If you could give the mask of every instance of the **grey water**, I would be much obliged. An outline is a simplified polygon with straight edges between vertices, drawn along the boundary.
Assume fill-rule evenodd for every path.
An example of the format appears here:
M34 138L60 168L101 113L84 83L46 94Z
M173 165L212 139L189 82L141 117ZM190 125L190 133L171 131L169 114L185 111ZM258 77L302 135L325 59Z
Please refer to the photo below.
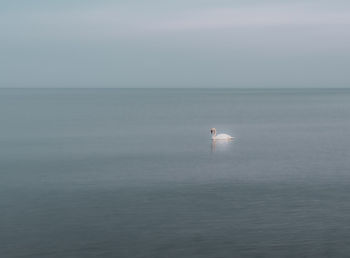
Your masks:
M179 257L350 257L350 89L344 89L216 89L0 89L0 257L148 257L152 258ZM211 142L209 129L213 127L236 138L230 142Z

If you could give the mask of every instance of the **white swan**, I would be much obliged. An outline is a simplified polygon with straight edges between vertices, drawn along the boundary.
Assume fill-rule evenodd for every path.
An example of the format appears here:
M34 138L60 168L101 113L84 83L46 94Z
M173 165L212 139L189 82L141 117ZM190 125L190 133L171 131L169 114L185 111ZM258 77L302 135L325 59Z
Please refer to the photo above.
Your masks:
M211 131L212 138L211 136L212 140L230 140L234 138L234 137L231 136L227 134L218 134L217 136L216 131L216 129L215 128L211 128L210 132Z

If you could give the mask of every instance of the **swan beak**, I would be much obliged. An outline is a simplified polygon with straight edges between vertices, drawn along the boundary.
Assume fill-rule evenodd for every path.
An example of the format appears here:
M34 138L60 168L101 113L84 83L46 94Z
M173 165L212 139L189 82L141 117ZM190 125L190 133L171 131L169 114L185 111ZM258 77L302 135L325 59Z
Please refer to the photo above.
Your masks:
M213 130L210 130L211 134L213 133Z

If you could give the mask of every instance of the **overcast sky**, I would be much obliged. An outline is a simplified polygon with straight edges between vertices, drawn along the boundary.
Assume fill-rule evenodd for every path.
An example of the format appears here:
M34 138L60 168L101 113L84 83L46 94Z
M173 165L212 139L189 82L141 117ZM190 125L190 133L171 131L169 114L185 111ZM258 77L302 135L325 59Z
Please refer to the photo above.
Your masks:
M237 88L260 87L350 87L350 1L346 0L287 0L283 1L263 0L142 0L138 1L124 0L119 1L59 0L55 1L39 0L0 0L0 87L165 87L233 87Z

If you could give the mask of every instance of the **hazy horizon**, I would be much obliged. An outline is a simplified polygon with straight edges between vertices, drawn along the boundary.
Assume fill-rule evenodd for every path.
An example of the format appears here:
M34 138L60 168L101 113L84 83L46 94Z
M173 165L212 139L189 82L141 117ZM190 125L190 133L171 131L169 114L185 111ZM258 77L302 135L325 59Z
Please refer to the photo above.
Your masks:
M139 1L135 2L102 0L98 2L75 0L71 1L49 2L39 0L29 2L4 0L1 5L0 14L1 41L0 46L0 88L238 88L349 88L350 82L348 71L350 64L350 3L341 0L331 1L286 1L282 3L273 0L253 1L230 1L224 0L212 1L206 0L182 1Z

